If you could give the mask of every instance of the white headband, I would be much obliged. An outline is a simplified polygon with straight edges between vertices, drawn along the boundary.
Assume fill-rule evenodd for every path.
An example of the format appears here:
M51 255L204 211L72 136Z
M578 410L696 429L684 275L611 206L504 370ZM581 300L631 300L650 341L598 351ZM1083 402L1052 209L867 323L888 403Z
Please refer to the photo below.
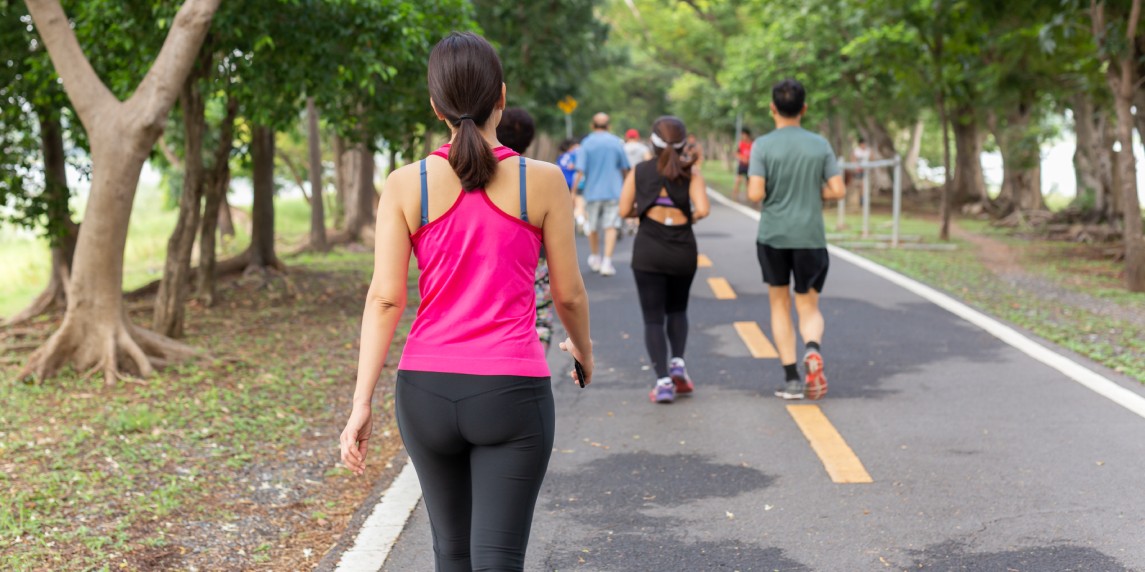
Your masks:
M662 149L666 148L670 145L661 138L654 132L653 132L650 137L652 144L657 147ZM679 141L681 142L671 144L672 147L678 150L683 148L685 145L685 141Z

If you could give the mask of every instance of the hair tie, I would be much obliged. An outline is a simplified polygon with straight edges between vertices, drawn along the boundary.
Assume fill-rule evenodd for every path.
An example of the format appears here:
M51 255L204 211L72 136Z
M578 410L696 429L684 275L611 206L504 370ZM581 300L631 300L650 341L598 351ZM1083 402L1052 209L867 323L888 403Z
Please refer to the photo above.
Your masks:
M681 149L686 145L686 141L682 141L674 143L668 143L657 134L653 132L650 137L650 139L654 146L661 149L664 149L670 146L677 150Z
M461 122L467 119L470 120L474 120L472 116L468 114L464 114L460 116L459 115L458 119L452 122L452 125L456 127L460 126Z

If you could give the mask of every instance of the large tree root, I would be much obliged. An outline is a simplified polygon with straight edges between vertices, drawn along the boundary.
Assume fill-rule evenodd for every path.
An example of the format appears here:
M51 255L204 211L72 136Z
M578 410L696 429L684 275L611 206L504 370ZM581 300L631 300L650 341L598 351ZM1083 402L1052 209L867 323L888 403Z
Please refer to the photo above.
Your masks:
M69 316L54 334L32 354L18 377L22 379L30 376L39 382L53 375L66 363L72 363L76 369L90 375L101 372L107 385L111 385L126 375L145 377L152 375L155 368L201 355L200 350L131 324L122 314L118 319L79 319Z

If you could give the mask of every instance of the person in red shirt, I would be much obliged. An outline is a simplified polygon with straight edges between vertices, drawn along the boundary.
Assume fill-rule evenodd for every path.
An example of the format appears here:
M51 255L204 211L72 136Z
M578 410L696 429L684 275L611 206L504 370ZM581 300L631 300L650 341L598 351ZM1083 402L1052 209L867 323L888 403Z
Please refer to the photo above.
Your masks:
M737 171L732 194L732 199L737 201L742 200L746 200L746 183L748 175L748 167L750 159L752 144L751 133L749 129L743 128L740 134L740 138L738 142L737 157L738 162ZM742 183L745 192L742 199L740 197Z

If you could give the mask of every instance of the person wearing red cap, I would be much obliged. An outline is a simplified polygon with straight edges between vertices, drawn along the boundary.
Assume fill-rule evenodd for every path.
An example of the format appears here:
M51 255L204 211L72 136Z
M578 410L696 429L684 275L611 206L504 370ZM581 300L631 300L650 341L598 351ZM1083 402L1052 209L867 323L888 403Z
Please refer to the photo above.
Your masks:
M651 150L646 144L641 141L639 132L635 129L628 129L625 134L624 150L628 159L630 166L634 169L636 165L644 161L652 158L652 154Z

